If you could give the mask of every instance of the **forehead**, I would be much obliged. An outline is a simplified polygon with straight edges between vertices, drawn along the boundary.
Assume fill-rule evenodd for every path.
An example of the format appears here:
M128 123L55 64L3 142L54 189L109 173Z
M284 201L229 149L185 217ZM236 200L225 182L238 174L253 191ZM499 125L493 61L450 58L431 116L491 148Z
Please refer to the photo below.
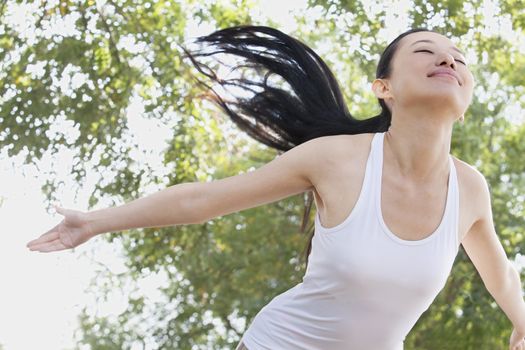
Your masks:
M455 43L445 36L438 33L430 32L416 32L408 35L401 39L400 45L399 49L404 51L416 46L425 44L442 46L456 50L461 53L462 53L455 44Z

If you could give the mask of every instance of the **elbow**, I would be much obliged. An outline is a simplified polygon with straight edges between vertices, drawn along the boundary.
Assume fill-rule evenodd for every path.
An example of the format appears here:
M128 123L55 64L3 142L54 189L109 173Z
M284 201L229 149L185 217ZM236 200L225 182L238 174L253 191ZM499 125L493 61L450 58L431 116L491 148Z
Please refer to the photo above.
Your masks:
M204 183L194 182L193 183L189 183L187 199L184 202L183 210L187 215L183 215L189 220L188 224L203 224L210 220L205 214L205 207L204 188Z
M493 291L497 294L502 292L504 293L509 290L515 288L516 284L520 284L520 274L511 262L507 259L507 269L505 274L504 272L496 284L490 286L486 286L488 291Z
M212 182L195 182L191 192L191 199L186 202L186 209L188 213L188 217L192 219L192 224L203 224L215 218L225 215L226 211L225 210L228 206L225 196L215 194L212 190Z
M198 182L188 182L175 185L170 188L169 197L163 204L170 207L170 220L171 225L181 225L198 224L205 222L202 215L200 215L201 211L200 204L201 201L199 193L202 192Z

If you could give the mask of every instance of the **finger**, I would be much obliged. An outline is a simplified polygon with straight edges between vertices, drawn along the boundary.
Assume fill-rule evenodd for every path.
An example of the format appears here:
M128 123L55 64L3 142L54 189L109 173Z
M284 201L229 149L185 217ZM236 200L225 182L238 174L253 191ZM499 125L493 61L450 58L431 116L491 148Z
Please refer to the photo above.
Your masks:
M53 240L57 239L58 235L58 230L54 230L56 231L51 231L47 232L38 238L33 240L28 243L27 244L28 247L34 246L36 244L40 244L53 241Z
M60 225L60 223L55 226L41 235L36 239L29 242L27 245L33 244L33 243L42 238L47 237L52 233L57 230Z
M39 245L51 242L59 237L59 232L57 231L52 231L54 232L49 232L41 236L41 237L30 242L27 245L28 248L32 248Z
M69 247L66 247L62 242L61 244L60 240L56 240L48 245L48 246L41 249L40 252L50 252L59 251L67 249L69 249Z
M66 213L66 209L61 207L57 205L54 205L54 207L57 212L58 213L62 215L65 215Z
M69 248L67 247L57 239L57 240L39 245L32 248L31 250L33 250L41 252L50 252L64 250Z

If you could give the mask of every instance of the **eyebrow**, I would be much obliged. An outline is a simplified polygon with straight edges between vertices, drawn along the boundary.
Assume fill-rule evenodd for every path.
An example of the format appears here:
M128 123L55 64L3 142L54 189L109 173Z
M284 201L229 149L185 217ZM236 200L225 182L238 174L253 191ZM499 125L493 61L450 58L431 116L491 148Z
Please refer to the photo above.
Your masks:
M423 42L434 43L434 41L426 39L422 39L424 40L419 40L415 42L410 45L411 46L415 45L417 43ZM458 52L464 56L466 55L462 52L462 51L457 48L453 46L451 46L452 49Z

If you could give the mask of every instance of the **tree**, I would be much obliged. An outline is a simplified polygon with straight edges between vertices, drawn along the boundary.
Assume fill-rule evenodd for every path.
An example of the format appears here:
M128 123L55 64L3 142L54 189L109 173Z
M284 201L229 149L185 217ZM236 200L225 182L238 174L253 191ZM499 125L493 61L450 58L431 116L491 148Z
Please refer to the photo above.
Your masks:
M60 0L34 9L34 36L21 33L4 20L0 24L0 116L0 145L10 156L25 155L26 163L37 163L45 152L54 153L64 147L79 151L72 172L80 186L87 173L85 163L93 160L101 180L93 192L89 205L94 206L104 197L120 203L143 196L145 187L152 184L163 187L178 183L227 177L265 164L279 153L233 132L234 137L227 137L229 120L197 97L202 93L192 78L195 73L183 57L178 44L188 40L186 31L191 20L217 28L256 21L249 16L255 3L245 0L206 4L195 1L127 1L109 0L102 6L93 1ZM119 275L103 272L93 283L93 292L103 297L128 281L136 288L128 297L130 308L114 319L91 316L86 308L80 317L79 343L98 349L129 348L133 343L153 345L163 349L232 348L257 312L275 296L299 282L305 270L302 255L314 215L310 213L307 228L301 227L303 210L307 196L299 195L273 204L221 217L200 225L134 230L121 236L129 272ZM525 58L503 33L487 36L482 31L485 18L475 1L416 1L409 12L410 25L434 27L454 39L475 58L470 67L477 81L475 96L464 125L455 127L451 153L478 168L489 180L496 228L509 257L522 249L524 165L522 161L524 125L509 121L509 104L523 109ZM391 9L381 2L309 0L309 10L318 5L322 10L322 19L305 15L296 19L299 25L295 35L317 50L336 72L353 115L365 118L379 113L375 96L363 89L362 79L372 82L378 57L387 42L377 40ZM405 342L406 349L505 349L512 326L487 292L462 248L445 288L416 325ZM145 105L145 115L173 128L173 136L164 152L164 172L159 172L132 156L141 147L127 136L126 112L135 97ZM161 305L153 305L138 289L138 280L153 273L165 273L170 283L161 289L165 299ZM524 22L523 11L511 0L500 3L500 17L509 16L515 32L523 34ZM76 138L54 129L60 118L73 122L78 131ZM58 184L50 173L43 190L52 202ZM73 23L71 30L46 31L54 22ZM19 2L7 1L0 4L0 18L5 19L7 10ZM114 242L114 234L104 238Z

